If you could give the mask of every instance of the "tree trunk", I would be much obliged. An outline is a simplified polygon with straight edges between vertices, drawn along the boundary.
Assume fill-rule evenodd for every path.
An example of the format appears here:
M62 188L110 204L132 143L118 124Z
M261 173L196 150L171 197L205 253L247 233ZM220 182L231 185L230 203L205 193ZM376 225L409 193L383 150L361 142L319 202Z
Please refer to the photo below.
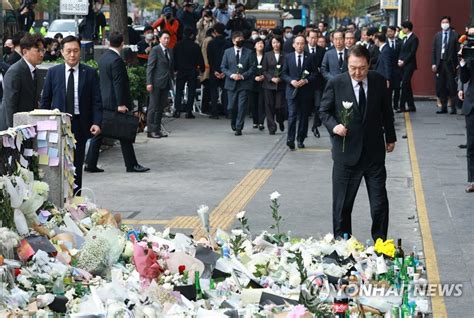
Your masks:
M127 20L127 0L110 0L110 32L118 32L123 34L125 44L129 43L128 35Z

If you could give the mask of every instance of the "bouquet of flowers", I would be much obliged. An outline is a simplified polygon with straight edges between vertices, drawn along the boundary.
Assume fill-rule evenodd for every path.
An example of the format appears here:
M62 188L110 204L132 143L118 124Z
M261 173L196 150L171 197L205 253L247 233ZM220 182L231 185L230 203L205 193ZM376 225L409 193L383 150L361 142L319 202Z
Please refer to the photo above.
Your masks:
M278 78L280 78L281 74L281 66L282 65L278 64L277 63L274 76Z
M300 79L301 80L307 79L305 78L310 74L309 71L305 70L304 70ZM292 94L292 98L295 98L298 92L298 88L295 88Z

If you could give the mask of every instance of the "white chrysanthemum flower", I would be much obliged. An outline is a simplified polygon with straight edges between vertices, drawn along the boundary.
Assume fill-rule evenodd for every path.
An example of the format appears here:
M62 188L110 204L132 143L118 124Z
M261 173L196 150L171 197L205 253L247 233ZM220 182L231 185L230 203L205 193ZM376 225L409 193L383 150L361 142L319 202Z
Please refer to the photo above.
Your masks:
M258 65L257 68L260 69L262 68L262 65Z
M239 68L243 68L243 66L240 62L237 66Z
M344 108L347 109L348 109L352 108L353 104L353 102L345 101L342 102Z
M276 68L279 69L281 68L281 65L276 65Z
M37 284L36 286L36 290L37 292L42 294L46 293L46 290L45 286L41 284Z
M243 236L244 234L243 230L239 229L234 229L231 231L234 236Z
M240 219L239 220L243 218L244 218L246 211L242 211L238 213L237 212L236 219Z
M274 192L270 195L270 198L272 201L278 199L281 195L276 191Z
M304 73L305 75L309 75L309 72L306 70L304 70Z

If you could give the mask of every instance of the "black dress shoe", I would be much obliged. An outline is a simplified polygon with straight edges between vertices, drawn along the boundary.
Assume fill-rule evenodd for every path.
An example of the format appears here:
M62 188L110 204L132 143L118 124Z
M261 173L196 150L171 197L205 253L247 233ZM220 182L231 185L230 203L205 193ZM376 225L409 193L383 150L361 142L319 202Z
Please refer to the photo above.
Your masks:
M136 173L146 172L150 170L149 168L144 167L139 164L136 165L131 168L127 168L126 172L138 172Z
M318 129L316 128L318 127L314 127L313 129L313 133L316 138L320 138L320 134Z
M416 108L415 107L411 107L410 109L409 107L407 111L410 112L416 112Z
M212 115L208 117L211 119L219 119L219 116L215 115Z
M161 134L159 133L153 132L149 132L148 134L147 132L147 137L150 138L161 138Z
M236 136L241 136L242 135L242 131L240 130L236 130L235 135Z
M435 112L438 114L446 114L447 112L447 110L446 109L442 109Z
M275 131L269 131L269 135L275 135L276 134Z
M262 131L265 129L264 125L262 124L259 125L259 130Z
M163 138L169 137L168 136L168 134L160 131L158 134Z
M285 129L284 123L282 122L280 123L279 124L279 128L282 133Z
M451 115L456 114L457 114L456 108L454 107L453 106L450 112L450 114L453 114Z
M253 124L253 128L255 129L258 128L258 124Z
M461 144L457 146L459 147L458 148L462 149L466 149L467 148L467 144Z
M294 151L295 149L295 143L292 141L287 141L287 146L291 149L289 150Z
M298 148L305 148L305 146L303 142L298 142Z
M185 118L189 119L193 119L196 117L191 113L187 113L185 116Z
M86 171L92 173L99 173L104 172L104 169L101 169L97 167L93 167L85 166L84 171Z
M236 131L236 126L235 125L231 125L231 129L234 131Z
M404 109L403 109L398 109L397 108L396 113L403 113L408 111Z

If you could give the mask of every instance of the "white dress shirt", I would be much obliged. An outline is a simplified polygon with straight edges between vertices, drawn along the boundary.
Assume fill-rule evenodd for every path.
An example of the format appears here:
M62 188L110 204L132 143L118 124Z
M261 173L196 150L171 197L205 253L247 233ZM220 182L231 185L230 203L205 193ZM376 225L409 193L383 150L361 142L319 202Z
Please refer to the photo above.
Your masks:
M310 54L316 53L317 47L317 46L312 47L308 45L308 50ZM313 51L314 49L314 53Z
M351 80L354 92L357 102L358 104L359 102L359 88L360 90L359 82L351 78ZM368 83L367 76L363 81L362 79L364 91L366 96L366 100L367 102L368 88Z
M339 52L336 48L337 58L339 61L339 57L342 56L342 57L343 62L345 58L344 53L344 49L340 51ZM342 55L339 54L342 53Z
M275 59L277 63L278 64L280 56L280 53L274 53Z
M79 95L78 91L79 81L79 63L73 67L68 66L70 65L65 64L65 74L66 82L65 80L66 86L66 91L67 89L68 82L70 71L70 69L74 69L73 75L74 77L74 115L76 115L80 114L79 105Z
M121 56L120 52L115 48L111 47L108 48L113 51L120 56Z
M386 44L387 43L383 43L379 48L380 53L384 47Z
M34 73L33 73L36 69L36 67L35 67L31 64L24 58L23 59L26 63L28 66L29 67L32 78L34 81Z

